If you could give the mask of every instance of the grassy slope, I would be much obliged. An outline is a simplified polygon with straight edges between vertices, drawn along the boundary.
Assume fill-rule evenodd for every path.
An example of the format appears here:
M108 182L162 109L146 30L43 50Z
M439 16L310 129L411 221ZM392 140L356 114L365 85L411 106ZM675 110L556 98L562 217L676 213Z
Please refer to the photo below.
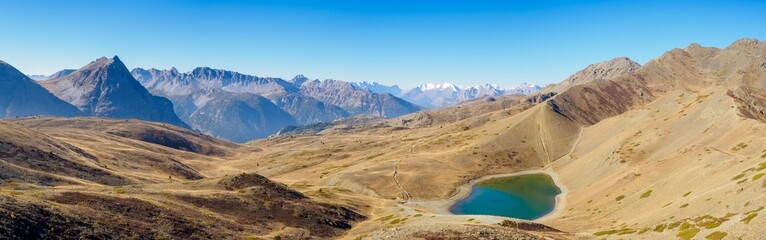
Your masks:
M397 205L393 199L406 197L392 179L394 170L403 188L416 200L440 199L453 195L457 187L478 176L546 167L556 173L569 191L566 196L566 208L542 221L552 226L591 237L596 233L603 237L627 237L619 234L643 234L647 237L666 237L689 234L702 226L697 238L720 230L732 236L753 237L763 233L750 227L764 222L756 215L761 207L756 199L763 194L762 148L763 122L756 121L758 104L740 100L758 94L765 74L752 59L765 54L762 50L735 48L723 50L702 48L694 45L687 49L676 49L651 62L634 74L609 80L596 81L572 88L549 101L517 114L498 111L455 122L417 129L378 129L362 132L272 139L254 142L252 146L262 146L265 151L253 155L253 161L233 163L236 168L250 168L310 191L325 188L338 188L365 195L368 199L379 199L373 207L373 217L385 217L399 211L430 211L410 205ZM438 222L456 222L454 218L442 218Z

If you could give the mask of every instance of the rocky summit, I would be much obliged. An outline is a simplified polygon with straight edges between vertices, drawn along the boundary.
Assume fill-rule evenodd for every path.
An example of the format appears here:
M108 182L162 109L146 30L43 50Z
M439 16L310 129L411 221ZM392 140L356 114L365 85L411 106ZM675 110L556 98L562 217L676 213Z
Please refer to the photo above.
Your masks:
M180 120L173 110L173 104L168 99L150 94L130 73L126 67L116 55L113 59L102 57L71 73L62 77L40 82L40 84L57 97L75 106L86 115L114 118L129 118L168 123L183 127L189 126Z

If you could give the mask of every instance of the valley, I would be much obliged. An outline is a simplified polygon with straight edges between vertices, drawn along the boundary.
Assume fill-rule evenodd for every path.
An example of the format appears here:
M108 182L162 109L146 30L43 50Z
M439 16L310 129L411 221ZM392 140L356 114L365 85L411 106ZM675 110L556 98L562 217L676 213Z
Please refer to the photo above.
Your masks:
M382 239L441 239L480 238L501 239L676 239L729 238L756 239L765 234L764 201L766 181L766 125L763 111L766 75L766 42L743 38L722 49L693 44L669 51L641 66L626 57L594 64L534 96L512 95L478 98L450 107L407 113L395 111L397 117L359 116L301 128L245 143L230 143L167 121L105 118L114 116L68 117L35 116L4 119L0 124L0 163L3 167L0 189L0 231L20 236L113 236L128 238L171 238L204 239L216 237L274 239ZM449 209L480 187L501 192L523 177L535 177L526 184L548 183L534 188L548 190L544 196L531 196L537 211L515 218L476 214L454 215ZM327 85L348 85L331 81L317 81L301 89L320 100L343 106L350 101L322 93ZM359 95L365 99L399 102L390 96ZM274 103L265 97L242 112ZM54 89L73 78L65 77L43 86ZM82 111L108 105L97 103L76 105ZM83 102L69 91L61 91L70 101ZM248 94L227 98L248 103ZM99 59L95 63L117 60ZM91 71L78 70L83 76Z
M247 1L220 0L162 1L37 0L33 1L0 1L4 37L0 38L0 240L50 239L287 240L752 240L766 239L766 33L763 29L766 1L737 0L717 1L320 1L305 0Z
M270 149L254 155L261 160L258 172L309 192L331 187L339 189L329 194L349 191L386 200L389 209L372 214L373 219L392 215L406 218L396 210L444 214L421 202L437 201L455 196L460 186L484 176L530 170L551 171L566 190L566 204L552 214L536 221L570 233L579 238L687 238L724 235L753 239L761 234L757 227L765 223L758 217L764 192L761 182L763 155L761 149L763 123L750 113L753 106L730 97L764 76L764 69L758 67L764 53L763 42L744 39L725 49L704 48L694 44L685 49L675 49L630 73L610 79L594 79L572 86L548 100L519 112L494 111L457 121L420 128L400 129L393 127L351 131L326 130L318 135L283 136L249 143ZM485 216L448 216L448 220L438 220L440 224L500 223L500 218ZM232 162L238 168L253 166L248 161ZM279 159L291 159L290 164L268 164ZM388 224L362 223L361 230L371 225L382 227ZM286 151L300 146L301 151Z

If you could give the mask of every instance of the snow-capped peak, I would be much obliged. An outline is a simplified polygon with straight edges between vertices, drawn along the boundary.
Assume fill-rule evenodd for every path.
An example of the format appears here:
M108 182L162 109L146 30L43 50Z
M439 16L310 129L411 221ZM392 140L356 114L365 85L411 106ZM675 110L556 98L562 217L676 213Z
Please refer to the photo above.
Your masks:
M532 84L525 82L523 82L523 83L515 85L510 86L508 89L514 90L517 89L533 89L538 88L539 91L540 86L538 85Z
M426 83L410 89L402 89L395 85L391 86L380 84L376 82L364 82L353 83L356 86L366 88L377 93L388 93L424 107L431 108L449 106L470 99L486 96L497 96L509 94L531 94L543 88L533 84L524 83L507 87L502 87L496 84L489 84L489 83L473 86L460 86L450 83Z
M425 83L427 84L422 84L417 87L418 88L422 91L437 90L451 90L455 92L459 91L461 89L457 85L449 83L440 83L442 84L434 83Z

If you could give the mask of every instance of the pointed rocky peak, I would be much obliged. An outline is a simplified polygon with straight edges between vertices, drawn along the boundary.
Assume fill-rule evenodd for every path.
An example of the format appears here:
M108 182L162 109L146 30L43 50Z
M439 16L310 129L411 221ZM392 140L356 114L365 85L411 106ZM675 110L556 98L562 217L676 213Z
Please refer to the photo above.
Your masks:
M78 70L78 71L85 70L94 70L102 68L124 68L126 71L127 69L123 63L115 56L115 58L109 58L103 57L99 58L87 65L79 69Z
M151 95L131 73L116 55L112 58L101 57L65 77L48 81L41 82L42 86L59 98L75 106L83 112L89 115L116 118L133 118L150 121L164 122L183 127L188 127L174 114L172 103L167 99Z
M115 55L111 60L111 64L113 65L125 67L124 68L127 69L124 64L120 59L119 57Z
M116 56L111 58L102 57L60 79L68 79L80 85L84 84L87 85L108 84L129 83L135 80L128 69L120 59Z
M299 86L305 82L311 80L305 76L301 74L299 74L290 80L290 82L298 86Z
M173 75L178 75L179 73L179 71L174 67L170 67L172 68L168 71Z
M554 92L559 93L573 86L584 84L599 79L612 79L617 77L635 72L642 67L641 65L627 57L619 57L610 60L592 64L577 72L558 84L550 85L541 91L541 93L545 93Z
M83 67L77 70L88 69L92 69L100 67L108 66L116 64L117 65L122 64L122 62L118 59L120 58L114 58L100 57Z

